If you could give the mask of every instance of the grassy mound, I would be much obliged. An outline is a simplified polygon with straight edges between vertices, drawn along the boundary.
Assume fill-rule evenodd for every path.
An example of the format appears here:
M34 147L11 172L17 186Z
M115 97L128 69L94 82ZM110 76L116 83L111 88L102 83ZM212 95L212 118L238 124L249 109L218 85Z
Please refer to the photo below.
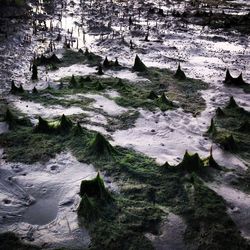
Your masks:
M242 73L237 77L236 78L232 77L229 70L227 69L226 73L226 77L225 78L224 83L228 85L239 86L243 86L248 84L243 80Z
M204 166L202 159L199 157L198 153L196 153L192 155L190 154L186 151L184 156L182 162L177 165L176 167L189 172L196 172L201 170Z
M145 65L141 60L138 55L136 55L134 63L133 70L139 72L143 72L147 71L147 67Z
M174 77L180 80L185 80L186 78L186 76L184 72L181 68L180 64L179 64L177 69L174 75Z
M44 133L48 134L55 133L55 134L59 133L63 134L64 133L68 133L71 129L73 125L72 121L63 114L60 119L59 121L48 122L48 121L40 117L39 118L38 124L35 126L34 131L36 133Z
M11 84L11 88L10 93L13 94L20 94L24 93L24 90L22 85L21 83L19 87L16 86L13 80L12 80Z
M211 128L211 125L209 131L217 131L214 133L209 133L209 135L216 143L220 144L222 148L237 154L245 160L250 161L250 136L249 131L250 117L250 113L238 105L232 96L229 101L225 108L221 109L217 109L215 117L213 119L213 124Z
M102 134L98 133L97 133L92 141L90 145L89 150L90 155L98 157L112 157L117 154L117 152L113 147L106 139Z

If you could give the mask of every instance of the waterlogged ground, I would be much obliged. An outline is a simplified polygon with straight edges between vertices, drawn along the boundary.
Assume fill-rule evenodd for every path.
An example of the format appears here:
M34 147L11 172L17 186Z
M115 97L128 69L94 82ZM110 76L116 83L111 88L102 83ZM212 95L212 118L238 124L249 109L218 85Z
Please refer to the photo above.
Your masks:
M212 179L205 179L206 185L224 199L229 217L234 221L244 238L250 239L250 220L248 214L250 210L249 194L239 186L230 185L239 177L245 174L250 164L249 160L231 152L226 151L205 134L218 107L224 108L232 94L237 103L246 110L250 111L250 102L249 93L241 88L229 87L223 83L226 67L236 78L242 71L245 82L250 82L250 59L249 34L235 30L213 29L209 26L197 25L195 21L186 20L170 15L174 8L181 12L187 7L182 3L174 3L170 5L154 2L106 2L101 6L95 2L86 1L80 5L78 1L72 2L63 7L55 1L54 12L48 14L41 3L37 15L46 22L47 30L40 26L35 36L31 23L21 22L16 32L10 34L7 39L0 42L1 59L0 80L1 98L14 110L29 118L33 125L37 124L39 116L51 120L58 118L63 114L89 130L100 132L106 136L112 145L132 149L152 158L160 165L164 163L177 164L181 161L185 151L196 152L202 157L207 157L212 146L214 159L226 170L214 175ZM91 241L91 235L84 225L80 225L76 211L80 200L78 194L81 180L94 178L97 171L94 165L79 162L72 152L61 152L47 161L28 164L10 161L3 148L1 152L0 185L1 194L0 199L0 232L10 231L16 233L27 242L31 242L44 248L67 247L87 247ZM140 99L155 83L150 75L133 72L132 67L136 53L148 67L166 68L175 71L179 63L188 77L201 80L209 84L196 91L202 103L194 107L196 112L186 112L187 107L182 106L183 98L173 85L167 85L172 78L159 82L163 84L163 90L157 89L159 95L167 89L166 94L176 105L169 110L163 110L152 102L146 104ZM170 208L159 208L164 215L158 233L146 231L145 235L156 249L186 249L188 244L187 227L188 221L181 216L168 204ZM64 61L65 51L63 44L66 38L73 51L77 52L81 47L84 52L86 47L101 58L118 59L123 69L104 69L104 75L98 76L97 71L98 62L92 63L80 60L73 56ZM44 66L38 66L38 81L31 81L30 64L34 55L49 52L49 42L54 39L54 52L63 62L58 69L50 70ZM212 5L212 11L245 15L249 10L249 5L244 1L225 2L217 8ZM69 89L71 75L78 77L90 76L93 80L84 84L82 89ZM22 84L27 93L19 95L9 94L12 79L17 85ZM121 78L127 89L131 83L132 87L126 100L122 99L126 94L126 89L107 84L109 80L116 83ZM117 193L117 182L111 182L105 174L104 182L109 189ZM165 16L149 13L149 7L162 8ZM1 133L8 133L8 125L1 121L0 128ZM32 35L31 43L23 42L24 34ZM34 86L38 89L39 94L31 94ZM104 87L94 86L99 81ZM129 28L129 16L133 24ZM60 32L62 40L56 39ZM144 40L148 31L148 41ZM208 12L211 8L204 7Z

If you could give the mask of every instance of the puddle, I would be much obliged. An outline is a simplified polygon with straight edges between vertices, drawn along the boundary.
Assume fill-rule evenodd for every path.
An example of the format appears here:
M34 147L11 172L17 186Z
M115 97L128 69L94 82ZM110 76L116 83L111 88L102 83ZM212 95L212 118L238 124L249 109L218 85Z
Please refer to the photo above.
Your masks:
M16 232L24 238L28 240L32 240L36 244L42 244L46 242L52 247L69 247L73 244L76 247L87 247L90 241L90 237L87 230L83 226L79 227L78 217L76 211L80 201L78 193L80 184L83 179L90 179L96 176L97 173L92 165L89 165L78 162L74 156L70 153L61 153L43 165L39 163L28 165L17 163L5 163L1 164L0 173L0 200L4 200L8 202L0 202L0 224L0 232L10 231ZM11 176L11 180L7 177Z
M32 205L27 208L23 216L23 221L33 225L45 225L49 223L55 219L57 215L58 211L58 201L53 197L52 197L48 199L41 199L37 201Z

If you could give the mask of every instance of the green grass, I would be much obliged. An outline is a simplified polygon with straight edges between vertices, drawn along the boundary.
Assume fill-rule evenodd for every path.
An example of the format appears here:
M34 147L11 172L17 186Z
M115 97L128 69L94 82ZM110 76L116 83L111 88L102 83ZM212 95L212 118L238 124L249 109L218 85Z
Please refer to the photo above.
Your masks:
M83 206L93 206L98 219L86 220L85 216L80 216L80 220L89 230L92 240L90 249L152 249L151 242L143 236L146 232L157 233L159 229L159 224L167 215L161 207L166 207L184 218L188 226L185 236L187 246L195 246L195 249L222 249L226 245L231 250L238 246L242 249L246 249L246 243L240 235L235 225L226 212L226 206L223 199L204 185L200 174L188 171L184 168L160 166L156 164L154 160L132 150L119 147L114 148L116 153L109 157L96 157L96 153L92 149L96 134L84 129L78 135L74 136L74 128L67 134L58 134L34 133L32 127L20 126L14 130L0 136L1 145L5 150L8 161L15 161L29 163L40 161L44 162L54 157L56 153L69 150L76 156L79 161L92 164L99 170L106 173L119 187L119 193L111 193L113 200L104 204L92 198ZM204 168L204 173L209 172L209 168ZM111 154L109 149L104 154ZM90 218L94 215L90 213Z

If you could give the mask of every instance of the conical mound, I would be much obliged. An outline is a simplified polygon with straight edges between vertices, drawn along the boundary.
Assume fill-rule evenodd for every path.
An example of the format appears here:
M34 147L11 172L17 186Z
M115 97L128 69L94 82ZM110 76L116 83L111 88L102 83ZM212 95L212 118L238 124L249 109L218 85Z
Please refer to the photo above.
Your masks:
M94 198L105 201L109 200L111 197L110 193L109 193L104 184L104 182L99 173L98 173L96 177L94 179L90 180L84 180L81 182L80 191L80 196L82 196L86 195L89 197Z
M106 68L110 67L110 63L107 57L105 57L105 59L103 63L103 67Z
M224 111L219 107L216 109L216 116L219 117L224 117L225 115Z
M60 120L60 127L61 131L69 131L72 127L73 126L72 121L63 114Z
M191 155L186 151L183 159L181 163L176 166L177 168L181 168L182 169L190 172L197 171L198 171L204 167L204 165L198 154L196 153L192 155Z
M210 125L208 129L207 133L211 135L215 135L217 131L216 128L215 123L214 125L214 120L212 117Z
M235 100L233 96L231 96L228 104L226 107L227 108L235 108L239 107Z
M186 79L186 76L184 72L181 68L180 64L179 64L176 72L174 76L176 79L182 80Z
M51 133L51 129L49 125L48 121L47 121L39 116L39 120L37 125L35 127L34 132L43 133Z
M10 93L13 94L19 94L24 92L24 90L21 84L20 87L17 87L12 79L11 84L11 88Z
M90 147L89 151L91 155L94 155L98 157L107 156L114 156L112 155L116 154L116 150L113 147L105 138L102 134L98 133L97 133L95 137L90 146Z
M236 78L232 77L228 69L227 69L226 73L226 77L225 78L224 83L228 85L240 86L248 84L243 80L243 78L242 73L239 73L241 74L237 77Z
M72 88L76 88L77 86L77 82L73 74L72 76L69 83L69 87Z
M208 166L215 169L220 170L221 168L221 166L214 160L212 151L212 147L211 146L210 153L210 154L208 158L207 157L208 161Z
M140 72L143 72L147 70L147 67L145 65L141 60L138 55L136 55L134 63L133 70Z

